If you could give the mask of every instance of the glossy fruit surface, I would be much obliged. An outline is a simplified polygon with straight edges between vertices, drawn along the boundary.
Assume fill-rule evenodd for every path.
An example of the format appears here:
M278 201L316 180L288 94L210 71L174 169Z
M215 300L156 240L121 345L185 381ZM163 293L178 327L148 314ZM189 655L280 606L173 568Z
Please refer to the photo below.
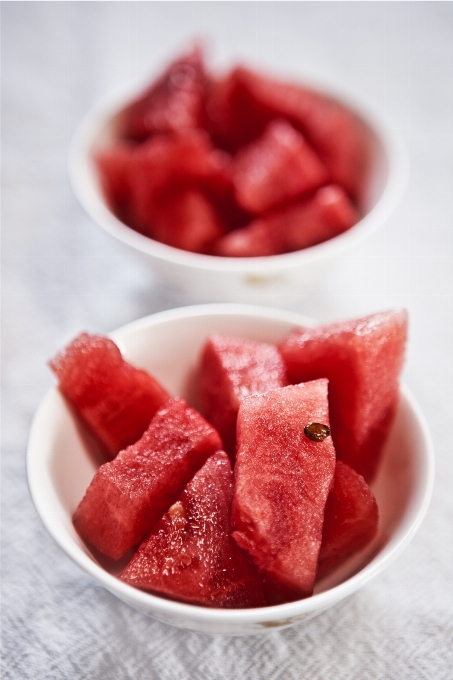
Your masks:
M241 547L247 550L265 579L267 597L276 603L305 597L312 594L321 542L325 503L332 484L335 466L335 453L331 436L319 442L312 441L304 435L304 425L313 422L329 423L327 396L327 380L322 379L294 386L285 387L249 397L242 402L238 417L238 443L235 469L232 523L235 528L233 536Z
M180 132L200 126L203 120L205 89L205 73L202 55L199 49L195 48L190 52L173 61L160 77L143 93L133 102L129 105L123 114L123 132L125 137L141 142L152 134L159 133Z
M225 453L219 452L211 456L187 486L177 501L158 523L152 533L142 544L120 577L126 583L165 596L211 607L244 608L264 605L261 581L249 559L230 536L230 514L233 490L231 465Z
M270 256L276 254L281 254L317 245L346 231L357 221L358 215L352 203L342 188L335 185L327 185L319 189L309 198L298 200L285 207L272 211L266 215L255 219L248 224L227 234L218 240L214 246L216 254L234 257Z
M236 441L236 424L238 409L243 399L253 394L261 393L287 384L284 364L276 347L270 344L257 342L247 339L216 334L209 337L204 348L201 362L200 389L203 412L222 437L226 450L234 461Z
M327 499L325 511L322 542L319 557L317 577L321 578L332 571L346 559L366 546L374 539L378 532L379 514L377 503L373 493L363 478L347 465L341 461L337 461L335 469L334 484Z
M79 534L103 553L114 559L119 559L131 548L139 543L174 502L195 473L213 453L221 448L221 441L215 430L181 398L170 400L155 416L141 439L135 444L122 451L114 460L101 466L93 478L84 497L74 513L73 522Z
M161 243L187 252L228 257L255 257L281 254L307 248L337 236L360 220L366 181L367 139L362 125L346 107L305 86L272 79L243 67L235 68L220 79L208 74L201 50L196 48L172 63L145 92L118 112L115 126L116 136L111 147L102 142L95 155L100 183L110 207L119 219L139 233ZM308 211L300 205L318 189L331 187L343 193L347 207L326 210L318 199L314 210L310 201ZM237 244L248 237L248 246L241 249Z
M261 137L239 151L234 160L232 167L233 180L239 205L252 213L260 214L290 200L308 193L327 182L328 174L324 166L300 133L284 120L277 120L269 124Z
M118 348L113 341L104 336L82 333L75 339L50 362L50 367L57 376L60 389L67 398L103 448L106 458L111 459L121 450L140 439L155 413L170 397L167 391L148 373L133 366L124 360Z
M368 481L374 477L379 463L383 447L388 436L398 404L399 392L399 379L404 359L407 335L407 313L403 311L386 311L358 319L307 329L296 329L278 346L287 367L288 380L294 383L325 377L329 379L329 405L332 435L338 459L348 464Z

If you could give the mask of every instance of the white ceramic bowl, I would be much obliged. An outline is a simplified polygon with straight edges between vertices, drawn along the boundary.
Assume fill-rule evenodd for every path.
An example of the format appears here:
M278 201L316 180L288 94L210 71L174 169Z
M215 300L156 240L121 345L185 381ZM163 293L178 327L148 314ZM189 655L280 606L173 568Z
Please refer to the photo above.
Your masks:
M380 527L378 537L369 548L351 559L327 579L317 584L314 595L307 599L277 606L245 610L210 609L169 600L140 591L118 580L113 562L99 560L91 554L74 529L71 518L97 467L74 417L56 387L51 389L40 406L33 423L28 445L27 468L29 487L36 509L48 531L65 553L97 581L119 598L136 609L163 622L194 631L237 635L254 634L289 626L311 618L334 605L364 585L388 566L410 541L420 524L429 504L433 481L433 451L424 418L409 391L403 386L397 417L373 488L380 508ZM112 334L128 360L154 374L172 394L185 396L196 407L194 386L199 354L207 336L214 331L277 343L296 325L314 323L299 315L263 307L218 304L183 308L155 314L123 327Z
M80 125L71 144L69 166L71 182L77 197L93 220L111 235L146 256L153 269L165 284L188 300L195 302L242 302L276 304L295 301L331 270L333 264L357 242L384 224L400 200L407 180L408 166L403 144L395 131L375 109L357 101L354 97L325 83L309 82L313 86L333 96L357 115L369 131L371 153L370 176L363 201L364 217L352 228L340 235L316 246L295 252L270 257L236 258L218 257L187 252L155 241L142 235L125 225L112 213L103 195L94 161L96 152L117 138L119 112L143 87L130 87L102 101L90 111Z

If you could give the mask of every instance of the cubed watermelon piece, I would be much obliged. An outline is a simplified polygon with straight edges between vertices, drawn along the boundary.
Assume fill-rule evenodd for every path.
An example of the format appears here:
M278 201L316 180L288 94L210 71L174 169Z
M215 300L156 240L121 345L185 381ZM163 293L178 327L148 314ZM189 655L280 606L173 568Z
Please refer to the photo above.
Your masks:
M206 133L202 131L193 131L176 136L157 135L136 149L130 168L131 204L131 226L145 234L154 237L155 222L175 195L186 190L213 190L230 184L228 173L229 157L224 153L213 148Z
M222 236L224 232L223 227L213 205L199 189L182 189L173 193L169 192L166 195L167 201L161 200L154 216L152 234L154 239L171 246L193 252L205 253L209 251L211 244Z
M207 92L206 115L206 126L216 146L225 149L230 153L234 153L243 146L248 144L261 135L269 122L276 117L274 113L269 111L251 97L248 89L238 76L239 69L235 69L220 79L210 81Z
M142 141L151 135L157 133L179 132L200 127L204 119L204 106L206 78L202 52L199 48L194 48L192 51L173 61L161 76L142 94L124 110L122 124L124 137L138 141Z
M166 390L148 373L133 366L124 360L116 344L107 337L82 333L48 363L57 377L60 389L103 448L107 459L112 459L121 450L140 439L157 410L163 406L170 396Z
M335 470L334 483L326 502L321 548L319 555L317 578L321 578L325 576L337 567L346 559L367 546L375 537L378 531L379 515L377 503L373 493L361 475L357 474L353 469L341 461L337 461Z
M286 591L285 599L298 599L312 594L322 536L325 503L333 481L335 466L335 452L331 438L328 434L329 418L327 395L327 380L322 379L294 386L288 386L244 399L239 409L237 425L237 453L234 477L234 492L232 512L233 535L239 546L248 551L255 564L270 584L275 584L278 598L281 590ZM314 423L325 426L323 435L317 442L306 435L307 426Z
M248 396L281 387L287 384L284 364L277 348L273 345L242 338L213 334L208 338L202 355L200 381L200 396L204 415L214 426L221 436L226 450L234 461L236 443L236 423L238 410L241 402Z
M240 608L264 606L264 600L260 578L245 552L240 549L230 535L230 514L233 490L231 465L225 452L219 452L210 457L188 485L177 501L157 524L152 532L141 545L129 564L119 577L130 585L172 598L196 604L213 607Z
M204 184L203 192L214 207L217 217L221 223L223 232L221 237L211 243L208 254L215 255L216 244L220 241L223 235L235 229L239 229L243 227L253 219L252 215L241 208L236 202L232 186L220 188L216 187L212 188Z
M362 318L314 328L296 329L280 344L279 348L285 362L290 382L295 383L326 377L329 381L329 404L333 438L338 458L348 464L369 482L375 475L388 434L398 405L399 393L398 379L403 365L407 334L407 313L403 311L385 311Z
M284 120L280 119L270 123L261 137L239 151L234 160L232 170L237 201L244 209L257 214L265 212L278 205L305 194L319 187L328 181L328 174L325 167L300 133Z
M339 235L353 226L359 218L358 214L347 195L341 187L332 185L319 188L311 198L300 201L282 209L274 211L268 215L255 220L243 227L223 236L214 244L214 252L218 255L233 257L248 257L276 255L311 247Z
M321 93L298 84L289 83L268 77L245 68L239 67L233 72L237 90L241 92L241 105L243 110L249 111L247 126L252 129L254 118L259 131L266 116L284 118L302 132L324 162L330 174L331 181L344 187L354 199L361 199L368 169L370 144L369 134L360 120L355 114L335 100ZM232 113L230 119L235 119Z
M119 559L131 548L138 544L177 499L186 485L211 454L221 449L221 441L216 431L195 411L189 407L183 399L177 398L168 402L165 407L158 411L140 440L120 453L114 460L101 466L95 475L73 516L73 523L80 536L100 551L114 559Z

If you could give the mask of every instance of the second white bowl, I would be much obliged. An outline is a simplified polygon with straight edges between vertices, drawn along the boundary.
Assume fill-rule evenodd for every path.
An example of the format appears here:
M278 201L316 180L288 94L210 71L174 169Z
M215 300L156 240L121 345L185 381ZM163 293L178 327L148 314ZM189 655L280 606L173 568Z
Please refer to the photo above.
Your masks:
M329 272L335 262L360 240L384 224L400 200L406 183L408 166L403 144L394 129L372 108L358 102L355 97L324 83L315 82L309 84L336 99L359 118L369 133L371 156L370 170L364 203L364 216L356 225L342 234L321 244L302 250L286 254L267 257L241 258L218 257L188 252L160 243L138 233L123 223L113 214L104 197L94 159L98 150L116 140L118 132L118 114L144 87L129 87L103 100L90 111L80 125L72 141L69 166L71 182L78 199L95 222L111 235L145 256L154 270L165 284L184 298L193 302L242 302L276 304L294 301Z
M50 534L66 554L95 580L128 605L160 621L193 631L237 635L254 634L290 626L309 619L336 604L362 587L389 565L413 537L427 509L432 491L434 463L431 441L423 416L407 388L403 387L398 412L377 478L372 486L379 506L380 524L378 537L367 549L349 560L328 578L317 584L314 595L306 599L277 606L243 610L211 609L165 599L134 588L117 579L118 565L91 553L77 534L72 523L72 516L97 468L77 421L57 388L51 389L40 406L33 423L28 444L27 471L30 491L37 511ZM174 395L181 395L196 407L196 376L200 351L207 337L214 332L240 336L266 342L278 342L295 326L313 324L309 320L299 315L272 309L239 305L207 305L178 309L152 315L122 328L111 335L129 361L151 372Z

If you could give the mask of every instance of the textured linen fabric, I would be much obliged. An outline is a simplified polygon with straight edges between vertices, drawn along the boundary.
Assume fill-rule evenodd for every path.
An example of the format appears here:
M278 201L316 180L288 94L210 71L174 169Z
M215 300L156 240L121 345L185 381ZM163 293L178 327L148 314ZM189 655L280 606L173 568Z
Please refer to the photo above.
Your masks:
M2 626L3 677L13 680L81 678L118 680L142 678L169 680L279 679L322 678L373 680L384 678L452 680L453 676L453 500L453 458L450 444L453 403L453 193L453 7L451 3L210 3L95 3L11 3L2 4L3 158L2 342L3 358L2 397ZM344 602L307 623L283 631L247 638L212 637L177 630L142 616L97 585L59 550L42 526L28 495L24 461L31 419L53 379L45 362L79 331L107 332L143 315L182 304L184 300L162 289L143 260L99 230L81 209L70 188L66 170L68 145L78 121L95 101L125 81L153 70L194 36L211 36L215 60L222 64L241 59L280 71L328 75L378 104L392 118L406 142L411 158L411 180L403 202L385 227L357 246L310 295L300 299L297 309L324 322L404 305L410 313L410 343L404 377L425 413L434 438L437 469L434 496L425 521L410 545L388 570Z

